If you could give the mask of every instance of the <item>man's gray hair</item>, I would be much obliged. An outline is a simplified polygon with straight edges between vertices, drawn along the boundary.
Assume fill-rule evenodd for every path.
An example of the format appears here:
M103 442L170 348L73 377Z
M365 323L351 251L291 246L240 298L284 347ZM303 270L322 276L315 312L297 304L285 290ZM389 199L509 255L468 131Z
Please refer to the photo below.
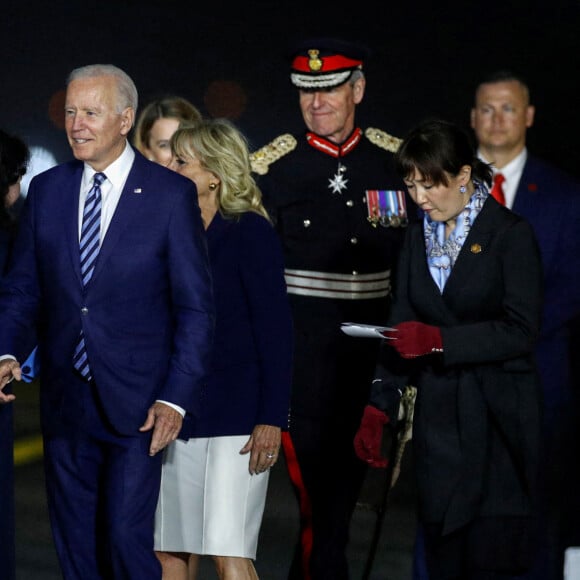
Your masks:
M117 112L120 113L128 107L132 107L136 113L138 105L138 94L137 89L132 79L121 69L111 64L95 64L81 67L74 69L69 75L66 82L67 86L74 80L98 77L103 76L112 76L116 79L119 98L117 105Z
M365 75L362 69L356 69L354 70L353 70L348 80L348 82L352 85L354 85L356 81L360 78L365 78Z

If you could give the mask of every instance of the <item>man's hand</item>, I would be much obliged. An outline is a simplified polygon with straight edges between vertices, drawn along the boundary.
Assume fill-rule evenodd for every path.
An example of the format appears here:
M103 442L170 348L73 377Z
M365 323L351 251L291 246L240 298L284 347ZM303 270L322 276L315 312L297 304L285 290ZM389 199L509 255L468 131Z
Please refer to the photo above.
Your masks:
M22 378L21 369L18 361L11 359L5 359L0 362L0 404L11 403L16 397L12 394L3 393L3 388L15 378L19 382Z
M249 470L250 474L257 474L265 471L273 466L278 459L281 441L281 428L269 425L256 425L249 439L240 451L240 455L250 452Z
M140 428L141 433L153 429L153 433L149 452L150 456L153 456L163 449L170 443L176 439L182 427L183 419L180 413L168 405L160 402L156 402L150 408L145 422Z

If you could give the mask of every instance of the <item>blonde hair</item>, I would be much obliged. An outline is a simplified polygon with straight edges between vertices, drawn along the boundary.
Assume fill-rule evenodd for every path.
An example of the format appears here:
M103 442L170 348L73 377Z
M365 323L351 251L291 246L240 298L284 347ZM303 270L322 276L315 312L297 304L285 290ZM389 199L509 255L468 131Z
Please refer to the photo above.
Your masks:
M248 143L244 135L228 119L204 119L194 125L182 124L171 138L171 148L174 155L180 158L197 158L205 169L218 177L221 183L217 195L219 212L225 217L235 218L248 211L255 212L269 220L269 216L262 202L262 193L252 175Z
M137 150L144 154L146 149L150 146L149 142L153 126L158 119L165 118L173 118L180 122L189 122L193 124L199 122L202 118L202 114L193 104L183 97L177 96L169 95L162 98L149 102L143 109L139 115L135 128L133 143Z

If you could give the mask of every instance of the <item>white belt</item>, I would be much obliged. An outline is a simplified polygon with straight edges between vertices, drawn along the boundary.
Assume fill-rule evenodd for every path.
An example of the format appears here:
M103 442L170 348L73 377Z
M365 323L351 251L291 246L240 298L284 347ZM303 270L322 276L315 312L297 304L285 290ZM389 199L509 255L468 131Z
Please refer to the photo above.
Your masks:
M363 299L373 299L388 296L391 290L390 275L390 270L369 274L344 274L303 270L285 269L285 277L288 293L292 294L315 297L326 298L358 300Z

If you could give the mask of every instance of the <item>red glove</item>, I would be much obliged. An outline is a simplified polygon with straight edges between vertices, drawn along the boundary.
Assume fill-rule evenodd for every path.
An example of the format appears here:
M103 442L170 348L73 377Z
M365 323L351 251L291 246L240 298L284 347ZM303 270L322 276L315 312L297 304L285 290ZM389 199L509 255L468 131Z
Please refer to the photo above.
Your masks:
M363 461L371 466L377 468L385 468L388 463L387 458L381 456L381 445L383 433L383 426L390 421L386 413L371 405L366 405L364 411L360 426L354 438L354 446L357 456Z
M415 321L407 321L396 325L394 331L386 331L382 333L384 337L390 339L389 344L395 348L402 358L412 358L443 351L440 328Z

